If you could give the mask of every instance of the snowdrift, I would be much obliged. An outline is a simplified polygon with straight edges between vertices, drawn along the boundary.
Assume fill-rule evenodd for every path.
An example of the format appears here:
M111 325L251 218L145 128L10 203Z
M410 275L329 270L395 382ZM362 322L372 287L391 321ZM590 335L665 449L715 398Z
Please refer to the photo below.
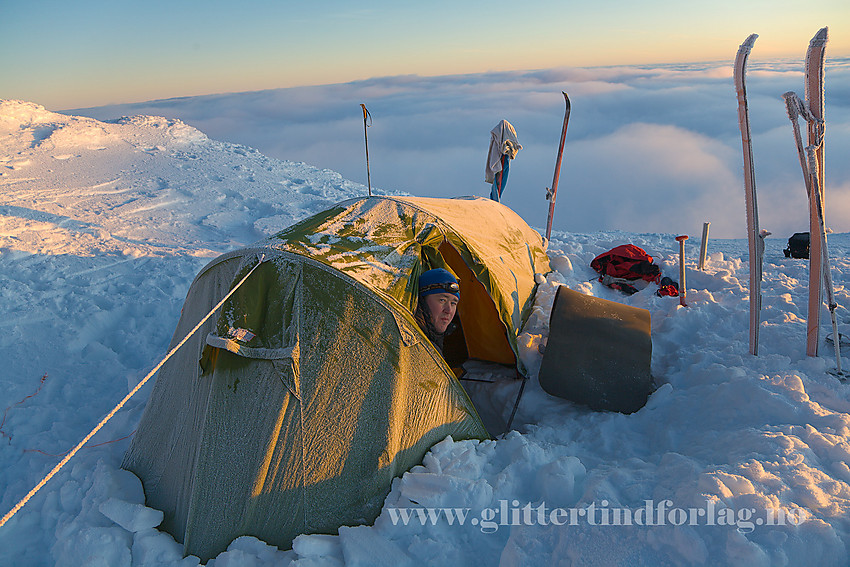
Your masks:
M693 245L686 265L689 309L647 290L625 298L595 282L589 261L617 244L634 243L654 255L665 274L675 274L676 243L671 235L610 232L588 234L554 233L548 252L553 272L540 279L536 302L517 340L518 355L532 377L514 423L516 431L491 441L443 439L417 465L394 481L375 523L342 527L337 535L300 535L287 553L250 536L239 538L207 565L285 565L291 562L336 565L500 564L505 565L595 564L710 565L845 565L850 537L850 399L846 386L828 373L833 360L805 357L806 262L783 256L784 238L767 239L760 357L747 354L746 242L712 240L705 272L696 270ZM104 122L52 114L31 103L0 101L0 292L4 305L0 381L0 504L6 512L164 355L191 279L211 257L254 242L344 199L364 195L363 187L311 166L267 159L249 148L214 141L176 121L146 117ZM198 565L160 526L162 513L146 506L139 479L119 467L151 390L146 389L20 512L0 530L0 557L5 565ZM544 394L534 381L556 285L650 310L652 317L653 375L663 383L644 408L630 415L596 413ZM830 234L840 326L847 324L850 236ZM492 406L507 413L516 385L491 369L480 368L477 376L496 382Z

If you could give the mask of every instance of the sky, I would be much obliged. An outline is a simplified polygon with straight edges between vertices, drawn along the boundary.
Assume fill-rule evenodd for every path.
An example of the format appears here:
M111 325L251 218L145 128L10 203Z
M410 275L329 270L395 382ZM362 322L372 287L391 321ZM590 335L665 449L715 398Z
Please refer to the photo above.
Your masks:
M676 233L700 236L704 222L710 222L712 237L743 238L746 234L741 137L731 71L735 48L727 62L585 68L562 67L536 71L447 75L435 77L403 76L377 78L338 84L191 97L72 110L68 113L108 120L141 114L181 119L214 139L243 144L277 159L303 162L335 171L355 182L367 184L362 103L366 104L372 118L368 129L370 183L376 194L403 192L419 196L450 197L465 195L489 196L491 186L483 181L491 130L502 118L514 125L522 148L512 162L502 201L538 230L545 230L548 207L544 188L551 186L564 114L563 90L570 94L571 111L556 202L554 229L575 232L618 230L640 233ZM805 189L793 136L782 96L787 90L803 94L802 59L763 60L757 39L748 66L748 96L761 227L783 240L808 228ZM827 66L826 196L828 226L836 232L850 232L850 163L841 157L850 154L850 58L832 59Z
M689 2L658 0L637 3L629 0L598 0L594 2L531 1L520 4L501 0L461 2L437 0L429 3L320 1L314 2L290 1L150 0L143 2L104 0L0 0L0 98L28 100L55 110L185 96L347 82L375 77L414 74L423 76L548 68L691 62L723 60L751 33L760 33L759 51L762 57L785 57L799 54L817 29L830 25L832 56L850 56L850 5L844 0L825 0L805 4L784 0Z
M563 115L563 91L569 92L573 106L562 168L554 229L572 231L618 230L699 235L704 222L710 222L712 237L745 237L741 144L730 66L739 46L750 33L759 33L749 63L750 112L762 227L783 239L808 227L800 167L781 95L790 89L803 95L802 62L808 42L822 25L830 26L827 54L827 221L832 230L850 233L850 164L836 157L850 153L850 3L830 0L811 4L802 12L798 3L778 2L648 3L601 1L582 7L559 2L428 3L428 10L400 3L288 2L167 2L24 2L0 0L0 98L29 100L54 110L109 120L141 113L183 120L216 140L245 144L277 159L303 162L336 171L352 181L367 184L361 103L365 103L373 116L369 134L371 182L377 193L403 192L423 196L490 195L483 178L490 129L503 118L514 124L523 148L513 163L503 201L539 230L546 227L545 188L551 185Z

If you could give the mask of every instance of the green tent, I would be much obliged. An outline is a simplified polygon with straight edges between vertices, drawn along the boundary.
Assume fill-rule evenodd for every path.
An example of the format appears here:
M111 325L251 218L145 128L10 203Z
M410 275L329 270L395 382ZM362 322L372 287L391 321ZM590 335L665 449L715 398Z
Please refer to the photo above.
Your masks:
M262 258L262 263L206 324L161 370L123 466L137 474L143 482L148 505L166 513L161 527L183 543L185 552L208 560L240 535L252 535L286 550L299 533L335 533L340 526L373 522L395 478L420 462L430 446L449 435L459 440L489 436L451 367L469 358L518 365L516 338L532 306L536 274L550 271L540 236L504 205L482 198L444 199L371 197L343 202L251 247L222 255L203 269L190 288L172 343L176 345ZM458 275L461 283L460 326L442 358L413 320L418 274L433 267L446 267Z

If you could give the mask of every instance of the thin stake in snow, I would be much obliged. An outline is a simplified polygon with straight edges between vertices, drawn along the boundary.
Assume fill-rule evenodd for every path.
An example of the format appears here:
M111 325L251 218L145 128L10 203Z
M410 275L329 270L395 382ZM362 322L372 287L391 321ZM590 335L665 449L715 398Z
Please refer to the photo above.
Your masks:
M704 271L707 252L707 246L709 230L710 222L705 222L703 227L698 268L700 271Z
M6 408L3 415L2 419L0 419L0 437L8 438L11 444L11 436L3 431L3 427L9 410L16 406L23 404L26 400L34 397L38 395L42 389L48 377L48 373L45 373L40 380L39 386L33 394L28 395L18 402Z
M551 188L547 188L546 198L549 202L547 224L545 239L547 243L549 241L553 222L554 211L558 187L560 170L571 108L571 103L567 93L562 91L565 101L565 112L560 141L559 148L556 160L556 164Z
M528 379L527 377L522 375L517 371L517 378L522 379L520 386L512 411L506 425L506 431L510 431L514 419L517 412L521 397L522 397L526 383Z
M364 130L365 148L367 171L367 177L368 195L371 196L370 164L369 163L368 140L367 130L368 126L371 126L372 118L369 112L366 108L364 104L360 103L363 113Z
M687 307L686 298L685 264L685 241L689 238L688 235L681 235L676 237L676 239L679 243L679 276L680 282L679 291L680 305L686 307Z
M200 321L139 383L101 420L89 434L70 451L66 455L45 477L0 520L0 528L10 519L42 488L64 467L77 452L85 446L88 442L147 382L164 365L166 361L178 351L188 340L233 294L265 260L264 255L259 258L258 263L236 284L208 314L203 317Z
M802 170L806 189L810 203L814 204L818 227L817 231L821 258L822 274L830 314L833 333L833 340L838 374L842 375L840 352L840 340L835 339L840 337L837 327L836 303L832 281L823 205L824 201L821 183L821 174L817 158L817 150L823 145L823 121L816 117L795 92L787 92L782 96L785 100L787 112L792 124L795 141ZM804 147L798 121L801 116L810 124L815 124L822 134L816 140L817 144ZM810 281L818 279L816 274L810 273ZM814 248L810 247L810 255L814 254ZM820 310L820 304L816 307ZM810 126L809 131L813 130Z
M754 355L758 354L761 296L762 257L760 248L758 211L747 100L745 77L747 58L758 35L752 33L740 46L734 63L734 81L738 102L738 118L742 137L746 212L748 229L750 286L750 323L749 352Z

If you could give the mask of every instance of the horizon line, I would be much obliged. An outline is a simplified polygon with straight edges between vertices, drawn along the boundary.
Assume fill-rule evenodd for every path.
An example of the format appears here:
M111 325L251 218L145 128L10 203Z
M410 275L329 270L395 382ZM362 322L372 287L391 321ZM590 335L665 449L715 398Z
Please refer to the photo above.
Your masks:
M734 56L728 60L718 59L683 62L641 63L580 66L561 65L549 67L503 70L493 70L462 73L432 74L409 73L405 74L378 75L346 81L322 83L313 83L257 89L210 92L198 94L179 95L134 101L114 102L89 106L78 106L52 110L61 113L117 106L147 104L176 101L194 98L224 96L287 90L353 85L372 81L403 78L413 78L430 79L493 75L517 75L564 69L589 70L627 68L637 68L644 69L692 66L703 66L717 68L727 65L732 69L734 62ZM786 57L755 58L749 61L750 70L758 70L758 65L783 63L787 64L798 62L802 70L806 58ZM825 67L830 67L850 65L850 54L827 58L824 62Z

